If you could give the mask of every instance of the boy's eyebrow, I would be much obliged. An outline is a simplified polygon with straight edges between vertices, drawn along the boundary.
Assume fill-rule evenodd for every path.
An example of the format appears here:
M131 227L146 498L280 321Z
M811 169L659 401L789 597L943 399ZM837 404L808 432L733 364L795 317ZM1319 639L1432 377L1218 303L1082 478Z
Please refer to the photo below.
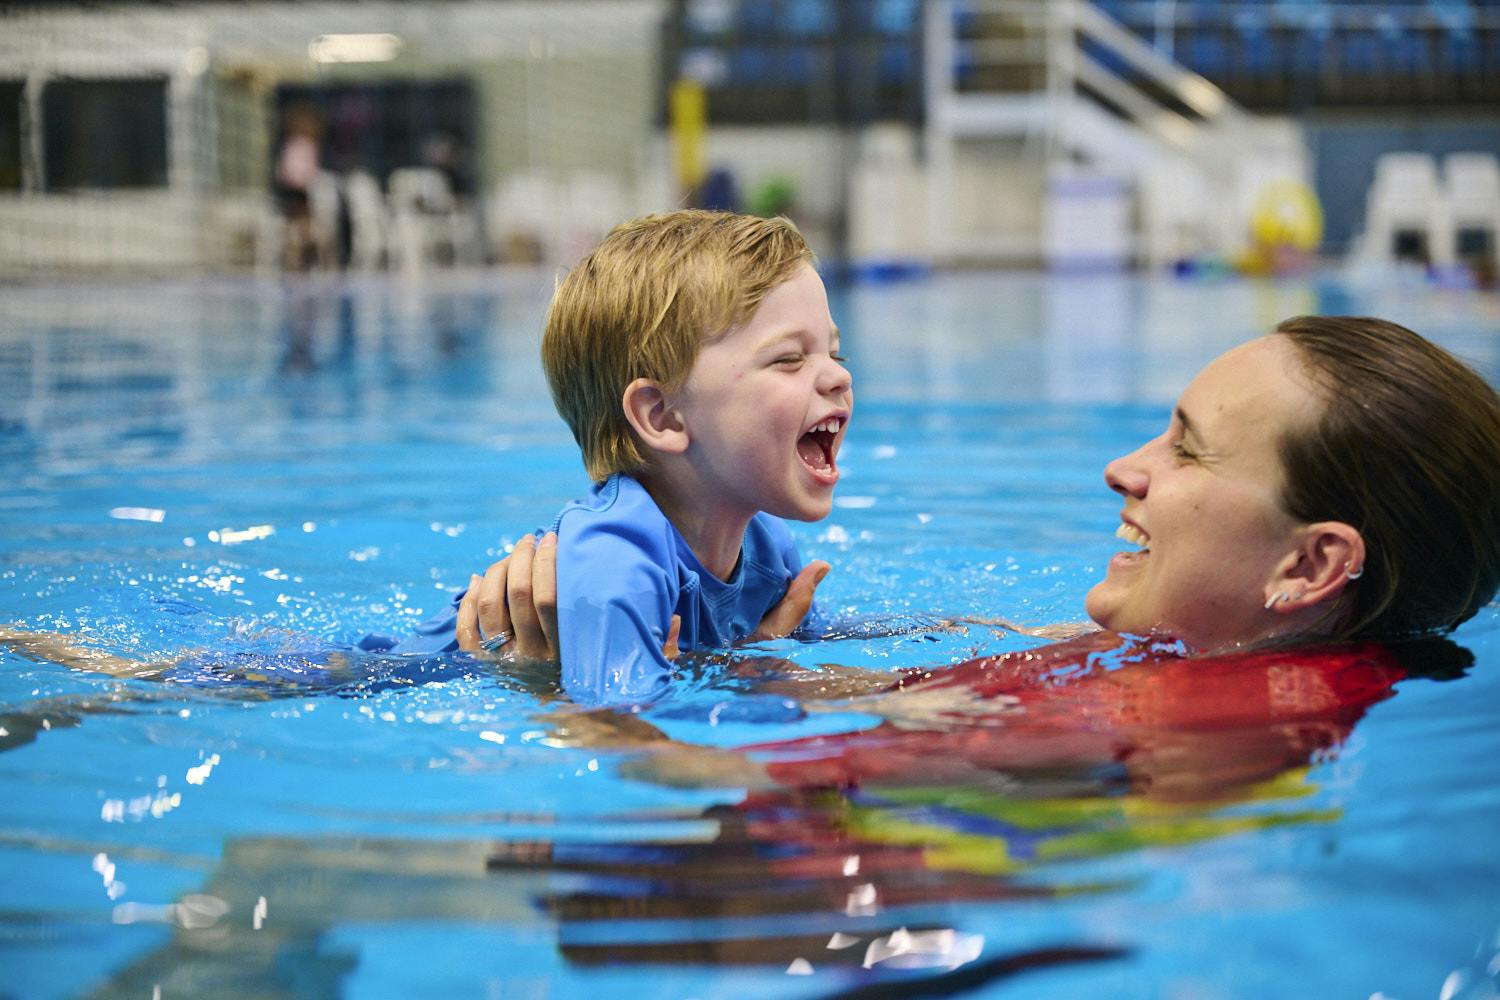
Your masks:
M792 340L801 340L805 335L805 331L797 329L795 330L787 330L769 335L758 345L757 350L767 350L785 341ZM836 324L830 324L831 343L835 348L841 344L841 334Z

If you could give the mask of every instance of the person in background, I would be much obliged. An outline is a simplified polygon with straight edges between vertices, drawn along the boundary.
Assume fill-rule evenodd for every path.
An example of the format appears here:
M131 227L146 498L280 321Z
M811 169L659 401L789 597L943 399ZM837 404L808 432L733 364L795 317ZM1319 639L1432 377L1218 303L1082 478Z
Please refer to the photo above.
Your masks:
M289 106L284 114L283 138L276 157L273 186L279 210L283 218L284 266L289 270L301 271L328 261L330 235L322 232L312 207L312 191L321 174L320 151L323 123L316 110L310 104L299 103Z

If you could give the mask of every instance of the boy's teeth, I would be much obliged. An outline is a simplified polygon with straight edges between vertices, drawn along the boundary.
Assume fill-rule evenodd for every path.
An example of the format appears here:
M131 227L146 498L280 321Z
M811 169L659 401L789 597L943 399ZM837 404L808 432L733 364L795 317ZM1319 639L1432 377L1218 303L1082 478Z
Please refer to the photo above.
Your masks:
M1150 540L1148 535L1128 523L1122 523L1117 529L1115 533L1117 537L1132 544L1147 548Z

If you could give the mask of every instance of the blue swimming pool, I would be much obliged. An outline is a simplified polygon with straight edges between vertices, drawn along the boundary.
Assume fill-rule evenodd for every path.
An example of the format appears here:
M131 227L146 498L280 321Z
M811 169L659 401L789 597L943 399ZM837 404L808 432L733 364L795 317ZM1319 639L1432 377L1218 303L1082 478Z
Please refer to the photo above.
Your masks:
M1260 781L1171 806L1136 800L1109 774L1004 778L955 791L770 797L645 781L631 751L568 745L547 715L559 707L545 676L512 677L458 658L423 675L377 658L334 673L299 659L310 643L401 632L586 485L570 438L550 407L535 356L551 275L525 272L401 282L39 283L6 287L0 302L0 621L80 635L105 650L146 661L206 649L231 665L190 685L121 679L0 654L0 997L248 998L910 996L1216 998L1494 997L1500 966L1500 608L1488 607L1456 635L1477 662L1458 680L1406 679L1326 748ZM834 292L858 399L833 516L795 529L806 555L834 562L822 599L860 612L995 616L1036 624L1075 620L1115 541L1118 506L1099 476L1102 463L1160 429L1175 393L1213 355L1293 314L1367 312L1408 323L1500 379L1500 297L1399 283L1360 288L1327 276L1281 283L975 273ZM673 698L645 715L678 740L725 748L854 729L874 721L851 708L830 713L769 712L731 662L686 669ZM885 669L941 663L1030 643L980 630L768 647L809 665L829 662Z

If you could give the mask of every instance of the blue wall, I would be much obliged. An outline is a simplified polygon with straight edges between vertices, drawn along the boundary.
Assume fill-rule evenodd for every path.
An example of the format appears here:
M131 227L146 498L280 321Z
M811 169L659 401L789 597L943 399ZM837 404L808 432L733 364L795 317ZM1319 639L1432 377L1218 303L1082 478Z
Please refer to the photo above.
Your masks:
M1425 151L1441 157L1452 152L1484 151L1500 156L1500 117L1485 119L1472 117L1423 119L1402 114L1375 118L1365 115L1311 117L1303 120L1315 165L1315 190L1324 208L1326 223L1324 250L1339 252L1349 250L1351 240L1363 229L1366 194L1374 176L1376 159L1383 153L1397 151Z

